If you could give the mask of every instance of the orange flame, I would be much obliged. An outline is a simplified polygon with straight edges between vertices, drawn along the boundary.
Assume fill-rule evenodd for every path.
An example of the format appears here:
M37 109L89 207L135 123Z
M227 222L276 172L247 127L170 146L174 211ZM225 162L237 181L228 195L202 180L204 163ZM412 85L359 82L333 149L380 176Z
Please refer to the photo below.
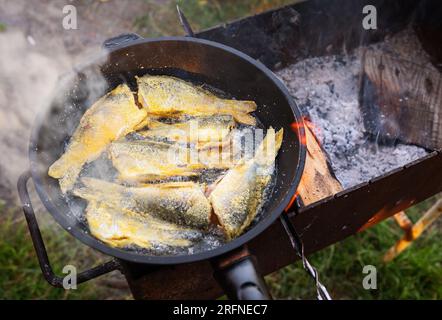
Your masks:
M299 191L297 190L291 199L288 205L287 206L284 210L286 212L288 212L292 206L299 195ZM301 176L301 180L302 182L302 178Z
M311 125L314 125L305 117L303 117L301 121L297 122L293 122L291 125L291 128L298 136L300 143L305 146L307 145L306 135L305 134L301 135L300 133L300 129L304 129L306 125L310 128ZM299 195L299 190L296 190L295 194L294 194L289 203L285 209L285 212L288 212L291 207L292 207L296 200ZM303 176L301 176L300 184L302 184L303 178Z
M302 145L306 145L307 141L306 140L306 135L300 135L300 129L303 129L304 127L304 120L299 121L301 122L293 122L291 125L292 130L298 135L299 140Z
M320 134L320 128L313 123L307 116L303 116L301 121L297 122L293 122L291 125L292 130L296 133L299 133L299 129L307 127L316 135ZM300 143L307 146L306 135L299 137Z
M314 134L316 136L321 133L321 132L320 128L313 123L308 117L304 117L303 119L305 126L307 126ZM318 142L319 144L319 141Z

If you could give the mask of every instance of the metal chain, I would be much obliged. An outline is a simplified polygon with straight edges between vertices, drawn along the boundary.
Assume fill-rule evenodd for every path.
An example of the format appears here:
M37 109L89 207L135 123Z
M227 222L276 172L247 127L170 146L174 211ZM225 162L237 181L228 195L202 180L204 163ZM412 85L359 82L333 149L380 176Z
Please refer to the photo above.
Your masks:
M304 251L304 245L302 241L296 231L292 223L289 218L287 213L281 213L280 219L288 236L289 236L292 247L295 249L296 253L301 259L305 270L309 275L315 282L318 300L332 300L332 299L326 288L319 280L319 274L316 268L312 266L305 256Z

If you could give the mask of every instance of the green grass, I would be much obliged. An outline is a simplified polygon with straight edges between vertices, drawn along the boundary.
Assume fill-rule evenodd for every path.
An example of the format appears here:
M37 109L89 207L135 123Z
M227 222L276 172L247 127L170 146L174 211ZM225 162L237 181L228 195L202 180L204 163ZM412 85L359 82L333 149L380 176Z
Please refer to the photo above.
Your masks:
M7 28L5 24L0 22L0 32L2 32L6 31Z
M99 280L94 280L88 283L79 284L76 290L65 290L51 287L43 278L27 228L26 224L20 213L15 209L6 209L2 207L0 211L0 299L96 299L113 297L101 284ZM48 251L49 257L56 273L62 275L62 269L64 265L71 264L76 266L79 272L104 259L92 250L81 244L54 223L50 224L43 224L42 232Z
M389 219L376 226L310 256L309 261L318 269L321 281L329 290L332 296L337 299L442 299L442 293L442 233L438 223L428 230L405 251L394 260L387 264L382 261L383 254L401 237L403 233L393 220ZM316 295L312 280L306 276L299 261L271 275L267 279L271 286L274 296L279 298L308 299L314 299ZM362 286L362 280L365 275L362 271L364 265L374 265L377 269L377 290L365 290ZM406 211L409 216L416 220L434 201L428 200Z
M183 35L182 27L180 26L175 6L178 4L188 19L194 31L206 29L213 26L240 18L249 15L254 14L277 7L296 2L296 0L226 0L222 1L218 0L164 0L161 4L155 1L150 0L146 0L150 10L145 14L140 16L135 19L134 25L138 32L144 36L153 37L167 35Z

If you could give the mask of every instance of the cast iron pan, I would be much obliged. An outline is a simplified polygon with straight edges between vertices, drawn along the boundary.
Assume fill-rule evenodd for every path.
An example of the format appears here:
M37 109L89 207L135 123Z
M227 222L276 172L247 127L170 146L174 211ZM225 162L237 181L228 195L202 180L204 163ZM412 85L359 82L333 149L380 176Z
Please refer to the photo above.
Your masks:
M174 264L187 263L205 259L221 261L231 252L240 248L274 222L288 205L298 186L304 166L305 156L305 147L299 142L304 133L302 126L293 126L296 131L291 128L292 123L302 123L300 112L283 84L261 63L234 49L218 43L194 38L182 37L172 37L152 39L143 39L133 34L113 38L105 43L106 53L78 69L61 81L50 106L39 116L32 133L29 151L31 176L41 201L59 224L75 237L87 245L104 253L126 261L147 264ZM277 158L277 173L274 191L264 210L261 220L247 232L230 242L215 249L188 255L156 256L110 247L89 234L87 225L79 220L71 210L62 194L57 181L47 175L48 167L63 154L64 146L75 129L83 113L98 97L123 82L133 85L134 76L147 73L171 75L194 82L205 83L221 90L238 99L255 100L258 106L256 114L265 127L284 128L284 139ZM240 259L235 261L235 265L219 263L216 266L224 266L222 271L217 271L216 276L231 298L268 298L267 293L249 255L245 255ZM27 195L26 186L27 176L19 180L19 188L28 222L32 222L32 208ZM105 78L105 86L99 86L93 90L85 84L101 83L101 78ZM33 231L30 224L34 242L39 240L39 232ZM45 254L39 254L40 261L45 258ZM36 248L38 253L38 242Z

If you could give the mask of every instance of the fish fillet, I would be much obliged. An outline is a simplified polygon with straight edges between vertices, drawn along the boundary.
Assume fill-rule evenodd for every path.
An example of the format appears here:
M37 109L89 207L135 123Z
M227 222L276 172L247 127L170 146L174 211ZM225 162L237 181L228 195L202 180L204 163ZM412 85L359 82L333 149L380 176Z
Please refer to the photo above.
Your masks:
M104 203L111 207L135 212L141 214L147 214L164 220L182 225L200 228L208 228L211 211L211 207L209 201L204 195L202 187L195 183L191 182L178 182L144 185L140 187L128 187L92 178L83 177L81 180L84 186L73 190L74 194L91 202L97 202Z
M283 135L283 128L275 134L275 129L269 128L267 133L252 159L238 163L235 167L228 171L226 175L221 179L211 193L209 198L216 216L221 226L224 230L227 239L230 240L238 236L248 227L255 217L263 201L264 191L270 182L274 167L275 158L282 143Z
M201 232L191 229L179 226L153 217L147 214L141 215L135 212L113 208L105 204L92 201L88 204L85 214L91 234L109 245L116 247L126 247L131 245L135 245L145 248L150 248L155 245L163 245L171 247L185 247L191 245L194 240L202 236Z
M127 85L123 84L101 98L88 109L80 120L80 124L75 131L64 154L56 161L51 166L48 172L49 176L59 179L59 183L62 191L64 193L72 189L84 164L97 159L100 155L112 141L116 140L134 130L132 129L145 118L147 113L145 109L140 109L136 106L134 98L132 93Z
M160 180L175 176L194 176L199 175L200 171L204 169L227 169L233 167L238 160L232 153L232 147L225 152L210 149L204 150L194 150L179 145L147 140L136 140L134 141L121 141L113 142L109 148L109 152L113 165L119 171L119 179L123 181L141 181Z
M144 137L157 139L159 138L177 142L195 144L197 145L198 149L215 147L219 147L227 143L229 134L235 125L235 121L231 115L216 115L210 116L199 117L171 124L165 123L152 118L147 124L149 129L137 132Z
M195 116L210 116L224 114L233 116L236 121L248 125L256 125L256 120L250 113L256 110L257 107L255 101L243 101L228 99L222 99L203 89L183 80L168 76L156 76L146 75L137 79L138 87L138 97L139 103L147 109L149 114L159 116L179 116L185 114Z
M152 141L140 141L119 141L112 143L109 149L109 153L114 167L119 171L119 180L130 181L140 181L159 180L174 176L193 176L198 175L197 170L202 168L199 164L190 165L190 161L188 161L188 153L187 149L165 143Z

